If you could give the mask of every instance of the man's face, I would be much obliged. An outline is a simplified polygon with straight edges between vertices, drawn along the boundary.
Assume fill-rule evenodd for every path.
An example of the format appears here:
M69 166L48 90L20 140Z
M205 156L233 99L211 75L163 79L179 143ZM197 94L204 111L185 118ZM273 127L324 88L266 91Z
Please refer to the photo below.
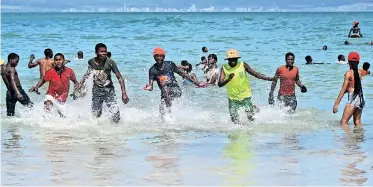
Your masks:
M289 66L293 66L295 58L293 57L295 56L291 56L291 55L287 57L286 61L286 65Z
M58 69L58 70L62 68L64 64L64 58L62 56L58 55L59 56L55 56L54 61L56 65L56 69Z
M101 47L101 49L100 47L96 53L97 57L101 60L104 60L106 58L107 54L107 48L103 47Z
M19 58L14 58L16 59L11 59L10 62L9 62L12 67L16 67L17 66L19 62Z
M164 62L165 56L163 55L155 55L154 58L157 63L160 64Z
M228 58L228 63L230 67L235 67L237 64L238 58L230 58L229 60Z

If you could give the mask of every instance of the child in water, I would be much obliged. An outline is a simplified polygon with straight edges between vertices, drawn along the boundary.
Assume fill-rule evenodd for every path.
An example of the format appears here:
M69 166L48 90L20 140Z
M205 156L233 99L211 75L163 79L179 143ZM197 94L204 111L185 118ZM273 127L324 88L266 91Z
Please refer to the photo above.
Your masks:
M192 70L192 65L186 60L182 60L181 62L181 66L176 66L192 78L194 81L198 82L198 80L195 74L195 73L192 72L193 68ZM183 79L183 83L184 85L193 84L192 82L184 78Z

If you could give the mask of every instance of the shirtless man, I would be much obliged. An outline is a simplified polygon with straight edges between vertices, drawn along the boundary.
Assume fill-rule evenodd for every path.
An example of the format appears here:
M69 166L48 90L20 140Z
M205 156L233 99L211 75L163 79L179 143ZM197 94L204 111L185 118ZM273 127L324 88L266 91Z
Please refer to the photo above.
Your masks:
M37 61L33 63L33 61L35 58L36 57L32 54L30 57L30 60L28 64L29 69L30 68L33 68L39 65L40 67L40 79L42 79L47 71L52 68L54 68L55 63L54 62L53 56L53 52L50 48L44 50L44 52L45 58L37 60Z
M23 105L29 107L30 109L33 105L28 96L22 88L21 84L18 77L18 74L15 68L18 64L19 60L19 56L18 55L14 53L10 53L8 56L8 63L6 64L1 65L1 75L6 86L7 87L6 98L7 116L14 116L16 103L18 101Z

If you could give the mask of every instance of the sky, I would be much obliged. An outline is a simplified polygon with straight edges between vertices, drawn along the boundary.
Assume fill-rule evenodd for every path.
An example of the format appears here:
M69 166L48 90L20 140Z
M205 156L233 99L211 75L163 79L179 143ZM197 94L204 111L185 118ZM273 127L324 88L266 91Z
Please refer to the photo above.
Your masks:
M194 5L198 9L213 7L216 9L221 9L228 8L232 9L241 8L259 8L268 9L276 7L282 9L293 9L297 10L302 9L318 9L322 8L339 9L342 11L350 9L359 11L360 10L367 10L373 11L373 0L324 0L320 1L310 0L1 0L2 11L46 11L51 10L56 11L60 11L72 8L76 9L99 8L105 8L113 10L118 9L118 6L122 8L125 4L127 8L133 7L136 8L153 8L160 7L165 8L186 9Z

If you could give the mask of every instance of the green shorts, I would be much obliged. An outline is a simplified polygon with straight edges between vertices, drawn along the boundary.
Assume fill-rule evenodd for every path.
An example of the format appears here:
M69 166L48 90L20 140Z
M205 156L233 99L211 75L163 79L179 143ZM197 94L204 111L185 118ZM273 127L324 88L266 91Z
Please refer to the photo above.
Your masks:
M241 107L242 108L247 112L253 113L254 112L253 107L252 100L251 102L251 97L248 97L240 101L238 100L233 100L229 99L229 111L232 118L237 118L238 116L238 111Z

